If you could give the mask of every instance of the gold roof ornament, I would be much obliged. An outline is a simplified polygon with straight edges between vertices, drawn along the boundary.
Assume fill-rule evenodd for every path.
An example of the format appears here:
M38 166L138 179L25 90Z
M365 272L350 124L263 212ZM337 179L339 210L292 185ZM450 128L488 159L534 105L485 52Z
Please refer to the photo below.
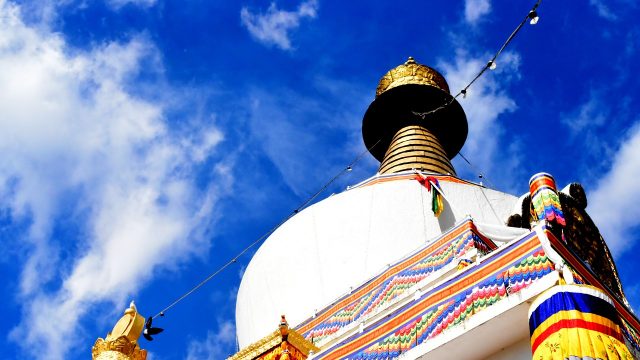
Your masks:
M431 67L417 63L412 56L406 62L390 70L380 79L376 91L376 96L364 115L362 127L362 132L365 145L369 151L381 164L378 172L382 174L403 172L414 169L430 173L455 175L455 170L449 161L458 154L464 144L468 133L468 125L464 111L456 99L451 96L449 87L443 75Z
M132 301L128 309L126 309L123 315L116 324L113 329L104 339L100 338L97 339L92 349L92 360L145 360L147 357L147 351L140 348L137 341L143 330L145 323L145 318L139 314L133 301Z
M289 326L284 315L282 314L278 329L260 340L246 347L226 360L253 360L257 359L262 360L305 360L311 352L318 352L320 349L311 342L306 339L299 333L293 329L289 328Z
M411 84L426 85L432 86L448 93L450 92L448 85L444 77L436 70L428 66L417 63L414 58L410 56L406 62L387 72L380 80L376 92L377 97L386 91L401 85Z

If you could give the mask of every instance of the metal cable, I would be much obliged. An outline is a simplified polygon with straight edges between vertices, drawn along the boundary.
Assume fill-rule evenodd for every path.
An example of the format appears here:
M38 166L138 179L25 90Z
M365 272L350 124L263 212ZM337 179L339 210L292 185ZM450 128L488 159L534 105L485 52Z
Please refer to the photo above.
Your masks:
M374 148L382 141L384 137L382 137L370 147L361 152L349 165L341 170L328 181L317 191L308 198L291 213L279 222L256 240L246 247L230 260L179 297L151 318L154 319L165 314L169 310L203 286L227 268L238 261L238 259L252 248L264 240L283 224L296 214L305 208L339 178L345 173L351 171L354 165L358 163L366 153L371 151ZM498 51L487 64L467 85L448 101L442 105L430 111L421 113L414 112L414 114L420 116L423 120L427 116L445 108L453 103L453 101L461 95L466 94L467 89L478 79L482 76L491 65L515 37L530 16L537 8L540 4L542 0L538 0L531 10L523 20L510 35ZM473 169L473 165L460 153L459 154Z
M428 116L449 106L461 95L465 95L467 91L495 62L497 58L506 48L512 41L530 17L537 9L541 3L542 0L538 0L524 18L512 32L500 48L491 59L478 73L467 85L448 101L436 108L426 112L412 112L416 115L419 116L424 120Z
M367 152L369 152L379 144L382 140L382 137L370 147L366 149L356 156L352 162L346 167L341 170L329 180L318 190L303 202L288 215L256 240L246 247L225 264L209 275L196 285L175 300L151 318L154 319L165 314L169 310L196 291L231 265L237 262L238 259L252 248L264 240L283 224L296 214L305 208L316 198L322 193L333 183L345 173L351 171L353 167L360 161Z

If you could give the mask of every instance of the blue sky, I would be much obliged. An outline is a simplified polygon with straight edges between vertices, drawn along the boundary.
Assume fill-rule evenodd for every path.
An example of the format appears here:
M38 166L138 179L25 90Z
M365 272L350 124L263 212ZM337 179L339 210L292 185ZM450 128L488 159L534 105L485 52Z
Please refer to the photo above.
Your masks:
M410 56L441 71L455 92L474 76L534 3L525 1L467 0L463 2L383 1L330 2L322 0L258 1L70 0L0 1L0 267L2 295L0 352L3 358L86 359L96 338L105 336L132 298L143 315L153 315L273 226L362 151L361 120L381 75ZM518 195L527 191L527 179L538 171L552 172L560 186L576 180L584 185L589 199L589 209L614 253L627 296L637 310L640 306L640 288L635 255L640 249L640 117L638 5L632 0L543 2L538 25L527 25L497 62L499 67L482 78L461 101L471 128L463 153L474 164L474 170L458 158L453 160L460 176L474 181L480 171L492 187ZM246 256L156 322L167 330L151 343L141 340L154 359L219 359L235 352L234 318L235 292L250 256ZM376 162L368 155L352 172L338 180L323 197L375 174Z

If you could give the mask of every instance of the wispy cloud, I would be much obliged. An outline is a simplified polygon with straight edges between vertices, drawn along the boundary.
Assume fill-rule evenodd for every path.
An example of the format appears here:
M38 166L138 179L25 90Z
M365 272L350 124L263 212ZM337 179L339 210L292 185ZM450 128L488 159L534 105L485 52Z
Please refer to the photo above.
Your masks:
M615 156L615 143L602 140L620 131L619 124L612 124L610 120L613 106L619 109L618 116L625 117L625 112L621 107L622 103L607 103L603 101L606 92L611 90L596 88L591 88L587 98L573 110L561 114L561 122L569 130L565 142L577 149L581 149L578 153L581 161L574 164L575 168L586 178L597 176L608 169L610 162L604 160Z
M606 94L616 90L605 88L589 88L588 97L572 111L562 115L561 121L570 131L569 143L581 149L575 163L583 179L598 179L590 182L596 189L587 193L589 204L587 210L598 226L605 240L617 258L634 245L633 230L640 226L640 222L634 214L640 213L640 190L636 185L638 176L640 176L640 160L637 156L640 151L640 121L629 120L636 114L627 112L624 98L619 101L605 102ZM612 114L620 121L611 122ZM628 123L635 124L629 127Z
M144 8L148 8L154 6L157 2L157 0L108 0L107 2L113 7L117 9L129 4L137 6Z
M87 1L83 0L25 0L14 3L19 3L22 10L22 18L27 20L30 25L42 27L46 28L51 27L59 20L58 15L65 9L82 9L88 6ZM151 8L157 4L157 0L102 0L111 10L118 11L127 5L131 5L143 9ZM5 3L6 0L0 1Z
M594 89L591 89L589 99L571 113L561 119L564 124L569 127L572 136L584 135L585 130L601 126L605 123L608 116L608 107L602 103L602 94Z
M607 20L614 21L618 19L618 16L610 10L610 9L604 1L600 0L590 0L589 2L592 7L594 7L597 12L598 15L603 18Z
M588 211L593 217L607 243L616 257L620 256L623 252L633 246L633 240L638 239L632 231L640 226L640 220L637 215L640 214L640 189L637 184L640 176L640 122L636 121L635 125L628 131L628 135L623 141L614 159L610 170L600 180L595 191L589 195Z
M200 340L194 340L189 343L187 356L186 357L187 360L216 360L226 358L230 355L227 350L235 344L235 327L232 321L219 321L218 327L216 331L208 331L206 339Z
M466 22L474 24L480 21L483 17L491 12L491 0L465 0L465 9L464 14Z
M468 120L469 128L468 138L462 151L473 164L477 171L481 171L491 180L493 171L498 168L515 169L518 164L518 157L512 156L498 155L497 150L502 141L506 141L500 137L505 128L498 123L500 116L516 109L516 103L508 94L504 86L519 77L520 59L518 53L506 52L497 61L499 67L495 70L484 75L468 90L466 98L459 98L459 102L463 106ZM439 64L451 89L455 93L468 84L485 64L489 56L479 57L470 55L459 49L454 62L443 62ZM468 171L468 166L464 165L458 160L457 171L462 172ZM512 143L501 147L503 152L513 147ZM472 177L479 174L470 173ZM498 184L503 186L511 184ZM498 177L493 177L494 182Z
M280 10L274 2L269 7L265 13L252 13L247 7L243 7L240 14L242 23L253 37L260 42L266 45L273 45L287 51L292 48L290 37L290 33L295 30L300 26L300 21L305 18L315 18L317 14L318 4L318 0L308 0L301 3L295 11Z
M325 95L318 97L316 93L310 94L283 88L277 91L256 89L250 93L250 123L252 138L281 174L282 179L295 194L301 197L305 197L316 191L321 185L348 164L358 153L364 150L360 129L362 113L373 97L369 89L364 89L355 84L349 84L337 79L315 79L310 83ZM371 164L363 160L353 172L363 171L362 176L370 176ZM367 155L368 160L374 159Z
M200 233L206 224L220 194L218 187L200 188L196 185L196 173L215 170L207 176L226 178L230 175L223 167L207 164L207 156L223 139L222 133L213 126L199 126L195 134L180 135L169 128L161 100L151 101L135 96L130 90L144 63L145 72L162 71L157 50L142 36L129 41L100 44L86 51L70 51L62 38L46 31L32 29L20 19L20 7L0 1L0 107L4 110L0 122L0 198L4 199L0 206L15 219L22 219L29 226L19 238L9 240L24 253L19 300L22 305L22 320L12 331L11 338L19 342L31 355L44 359L62 359L70 348L82 339L76 336L80 319L98 302L112 302L120 306L159 269L170 267L208 247L210 242ZM77 233L55 233L54 226L63 216L78 227ZM171 89L159 82L158 91L172 93Z

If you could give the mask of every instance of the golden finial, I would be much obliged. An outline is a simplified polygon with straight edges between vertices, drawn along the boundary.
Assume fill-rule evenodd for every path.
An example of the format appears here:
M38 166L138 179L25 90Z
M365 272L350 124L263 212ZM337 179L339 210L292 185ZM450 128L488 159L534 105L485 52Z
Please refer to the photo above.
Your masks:
M107 334L106 339L98 338L92 349L92 359L97 360L145 360L147 356L147 352L139 347L137 341L142 332L145 322L145 318L138 313L134 302L132 301L120 319L116 324L111 332Z
M419 64L411 55L405 62L387 72L379 81L376 91L376 97L367 110L363 119L362 131L365 145L374 157L381 162L378 172L382 174L409 171L413 169L431 173L456 175L450 161L461 149L466 139L468 126L464 112L459 103L451 95L445 78L436 70L428 66ZM429 114L428 118L421 114Z
M268 359L293 360L305 360L312 354L321 350L295 330L290 328L284 314L281 318L278 329L264 338L250 345L227 359L228 360L245 360Z
M443 76L433 68L417 63L413 57L409 56L406 62L389 71L383 76L378 85L376 92L376 97L391 89L403 85L412 84L432 86L449 93L449 88Z
M286 340L286 338L289 332L289 326L287 321L285 317L285 315L281 315L281 320L279 325L279 329L282 337L283 337L283 340Z

